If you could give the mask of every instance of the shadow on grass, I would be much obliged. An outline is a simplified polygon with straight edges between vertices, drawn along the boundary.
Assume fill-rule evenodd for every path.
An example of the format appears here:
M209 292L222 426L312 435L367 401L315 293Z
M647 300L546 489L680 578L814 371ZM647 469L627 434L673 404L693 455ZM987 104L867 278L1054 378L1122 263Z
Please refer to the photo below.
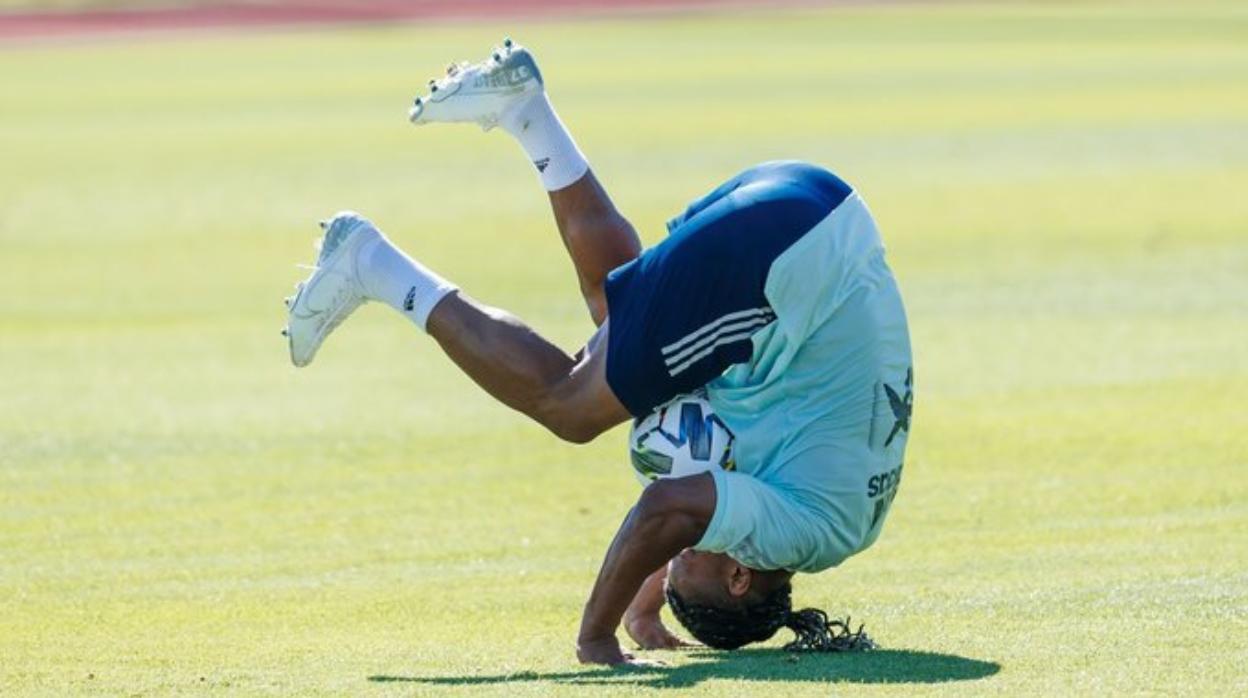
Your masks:
M600 667L564 672L519 672L511 674L451 676L402 676L382 675L370 676L369 681L382 683L401 682L429 685L484 685L550 681L569 685L637 685L656 688L680 688L693 686L710 679L730 679L752 681L790 681L898 684L913 683L936 683L979 679L996 674L1000 669L1000 664L955 655L903 650L885 650L848 654L796 655L778 650L752 650L721 653L710 650L693 650L683 654L701 660L674 667L613 669Z

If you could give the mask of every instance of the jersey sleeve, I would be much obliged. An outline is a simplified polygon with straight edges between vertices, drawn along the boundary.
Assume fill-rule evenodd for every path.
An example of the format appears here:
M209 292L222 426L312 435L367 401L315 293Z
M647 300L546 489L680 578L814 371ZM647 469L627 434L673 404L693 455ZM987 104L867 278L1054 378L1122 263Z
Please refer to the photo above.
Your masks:
M700 551L725 553L744 565L757 569L783 569L795 571L817 571L840 563L828 560L829 542L837 536L828 523L783 490L747 474L712 469L717 498L715 510L707 530L695 548Z

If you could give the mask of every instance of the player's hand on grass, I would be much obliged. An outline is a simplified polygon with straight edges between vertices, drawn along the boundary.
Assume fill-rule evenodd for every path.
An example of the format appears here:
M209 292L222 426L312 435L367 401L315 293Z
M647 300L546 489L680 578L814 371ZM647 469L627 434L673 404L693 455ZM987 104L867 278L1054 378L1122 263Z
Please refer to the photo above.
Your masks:
M665 626L658 613L641 616L630 616L625 618L625 627L630 637L636 642L640 649L646 650L665 649L674 649L698 646L697 644L686 640L669 631Z
M586 664L602 664L614 667L662 667L667 665L661 662L639 658L632 654L623 652L617 638L613 636L597 639L578 639L577 648L577 657L580 662Z

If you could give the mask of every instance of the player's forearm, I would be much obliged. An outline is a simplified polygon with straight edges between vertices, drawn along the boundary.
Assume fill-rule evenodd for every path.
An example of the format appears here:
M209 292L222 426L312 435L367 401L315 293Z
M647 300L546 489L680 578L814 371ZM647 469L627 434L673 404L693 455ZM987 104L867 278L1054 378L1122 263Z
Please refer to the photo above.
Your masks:
M585 609L579 635L580 640L592 640L614 635L627 608L652 569L668 560L684 548L697 542L700 535L690 521L682 521L680 516L648 517L634 509L617 535L605 560Z
M624 621L626 625L635 619L657 616L665 602L664 585L667 573L667 563L665 562L654 572L647 577L625 611Z
M709 506L704 494L693 501L680 501L682 487L673 492L661 493L659 485L653 485L626 519L612 543L585 608L579 636L580 641L590 641L613 636L624 614L647 578L658 568L684 549L697 543L705 531L714 507L713 484L707 483L710 488Z

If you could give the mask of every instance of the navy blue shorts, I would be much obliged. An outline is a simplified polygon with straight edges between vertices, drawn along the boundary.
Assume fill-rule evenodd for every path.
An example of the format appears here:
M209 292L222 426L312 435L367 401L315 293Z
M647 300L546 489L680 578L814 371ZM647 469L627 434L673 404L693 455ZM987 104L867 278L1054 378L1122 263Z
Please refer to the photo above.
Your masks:
M749 362L753 350L750 335L776 318L763 292L772 262L846 199L853 190L831 172L802 162L769 162L743 171L691 205L668 224L669 236L634 260L611 271L605 284L609 318L607 380L613 392L634 416L641 417L676 396L694 391L721 375L732 364Z

